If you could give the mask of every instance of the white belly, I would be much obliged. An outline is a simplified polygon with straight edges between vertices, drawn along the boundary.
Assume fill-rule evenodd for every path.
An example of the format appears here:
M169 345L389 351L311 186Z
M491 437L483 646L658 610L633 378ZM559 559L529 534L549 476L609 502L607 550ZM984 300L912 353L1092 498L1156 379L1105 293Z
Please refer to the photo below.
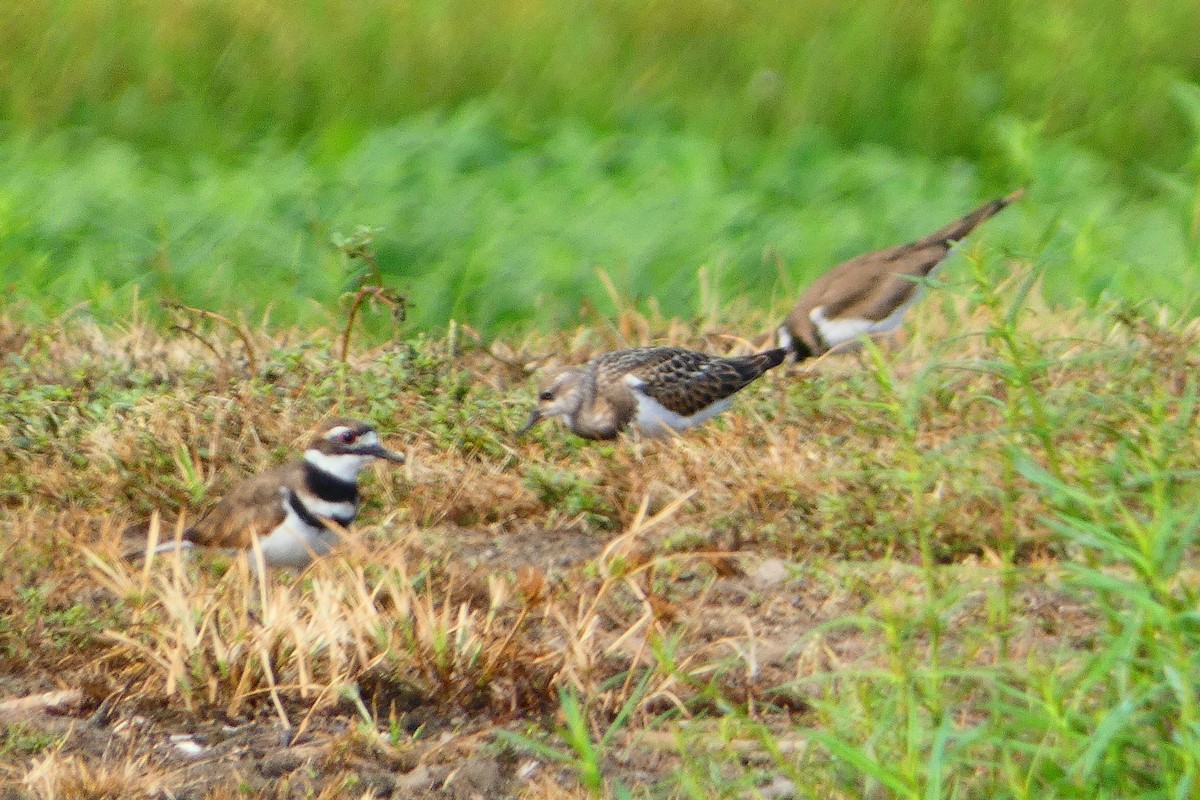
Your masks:
M825 318L823 307L815 308L810 314L810 318L818 330L822 340L829 349L833 348L862 336L870 336L891 333L901 325L905 313L917 298L918 293L914 292L907 302L899 306L886 317L880 320L874 320L858 317L850 317L831 319Z
M327 554L337 542L338 536L333 530L326 528L315 528L302 521L290 508L286 520L266 536L258 540L265 564L270 567L305 568L313 558Z
M655 437L665 436L671 431L682 431L707 421L728 408L732 404L733 397L725 398L689 416L683 416L668 409L652 398L635 390L635 395L638 405L635 424L644 435Z

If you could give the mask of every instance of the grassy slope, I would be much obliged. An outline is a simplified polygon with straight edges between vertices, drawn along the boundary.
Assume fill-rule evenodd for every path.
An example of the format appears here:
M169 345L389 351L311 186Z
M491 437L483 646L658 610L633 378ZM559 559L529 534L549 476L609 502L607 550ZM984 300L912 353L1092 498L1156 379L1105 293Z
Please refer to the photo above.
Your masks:
M197 796L617 796L740 797L757 786L767 795L942 797L1194 796L1197 743L1195 326L1148 309L1077 309L1069 298L1152 298L1193 310L1200 210L1197 4L1128 5L1107 1L890 3L619 3L585 15L565 1L461 3L22 0L0 18L0 286L17 299L0 326L0 692L5 697L65 687L83 690L61 716L0 705L0 794L125 797L165 790ZM770 328L797 287L842 257L912 236L1021 183L1028 199L990 223L945 274L952 287L921 304L909 346L879 361L826 360L815 378L774 374L746 393L732 414L676 443L584 444L548 427L524 443L509 434L529 403L528 369L618 345L656 341L727 350ZM220 556L144 569L119 560L124 524L159 509L171 521L244 473L284 459L317 418L333 410L370 417L411 455L409 467L375 475L358 541L304 575L256 587ZM368 224L388 282L415 301L406 335L383 344L388 321L366 312L369 338L344 365L330 353L346 312L334 303L358 273L328 242ZM275 321L237 336L212 319L173 318L191 333L166 331L159 298ZM1042 263L1053 312L1014 278L1000 253ZM192 733L205 748L192 760L168 735ZM480 340L447 318L505 338ZM64 310L86 302L101 324ZM284 718L299 743L279 747Z
M613 324L520 343L418 338L361 349L343 366L325 347L331 334L249 330L243 339L199 319L194 336L162 335L136 321L114 329L67 321L40 328L0 323L5 385L0 397L5 541L0 596L0 677L15 695L63 682L86 689L74 716L105 712L83 726L36 714L8 724L0 782L25 780L45 797L103 784L124 797L152 784L218 798L242 790L334 796L348 788L439 798L456 765L485 783L484 794L532 797L634 796L735 796L755 785L811 796L1087 797L1102 783L1116 796L1186 796L1196 770L1200 649L1195 626L1196 326L1092 311L1051 312L1024 296L1022 273L993 292L1001 262L971 259L959 295L942 290L919 306L908 346L878 360L826 359L813 376L774 374L745 393L731 414L677 442L582 443L549 426L522 443L510 435L530 403L527 370L542 354L566 352L573 361L602 348L657 340L721 350L732 345L724 319L696 327L627 311ZM318 418L331 412L365 415L411 458L408 467L375 473L358 541L299 580L278 576L263 594L219 557L143 571L118 560L123 524L158 508L168 521L242 474L283 458ZM188 732L210 749L194 761L158 741ZM279 751L280 717L303 727L299 749ZM236 779L222 760L230 747L243 754ZM758 317L734 321L733 333L766 326ZM130 726L141 732L132 744L115 744ZM522 779L515 771L530 760L542 765Z
M987 181L970 165L900 155L871 147L842 151L817 134L797 136L781 149L740 151L704 138L652 128L611 135L566 122L544 139L524 143L505 131L493 108L479 103L448 117L429 115L371 134L342 154L263 147L234 165L199 157L184 168L150 160L128 145L60 136L0 143L0 157L12 167L0 177L0 282L25 300L29 314L53 316L85 300L99 320L121 318L134 294L256 316L269 306L279 321L325 321L325 309L351 285L353 271L329 241L362 225L376 227L375 244L387 281L413 300L412 320L419 329L438 330L451 316L485 331L570 324L582 302L613 311L598 270L607 274L622 294L657 298L670 315L707 314L715 304L740 296L756 307L781 309L800 287L837 261L869 249L917 237L989 198L1027 184L1029 196L978 234L993 247L1047 262L1047 287L1053 298L1095 300L1104 292L1130 299L1152 298L1186 308L1196 297L1198 174L1194 168L1157 176L1148 195L1138 198L1100 160L1014 123L1004 131L1004 177Z

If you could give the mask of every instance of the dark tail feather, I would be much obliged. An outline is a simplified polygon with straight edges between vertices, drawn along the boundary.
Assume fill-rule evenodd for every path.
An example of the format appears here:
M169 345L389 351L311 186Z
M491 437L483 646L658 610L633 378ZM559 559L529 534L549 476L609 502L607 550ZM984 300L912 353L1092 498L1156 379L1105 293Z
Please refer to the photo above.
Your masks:
M817 355L804 338L792 332L786 321L776 329L775 342L777 348L781 348L792 355L796 364Z
M1023 196L1025 191L1022 187L1004 198L997 199L983 205L964 216L952 222L921 240L920 244L926 246L939 243L946 247L952 242L961 240L971 233L978 226Z
M793 336L789 347L783 349L786 353L790 351L793 356L795 364L814 357L816 354L801 337Z
M763 371L773 368L779 365L784 361L788 354L787 348L778 347L767 351L757 354L763 361Z
M747 370L738 369L746 380L753 380L767 371L781 364L789 353L788 348L778 347L765 351L747 356L740 360Z

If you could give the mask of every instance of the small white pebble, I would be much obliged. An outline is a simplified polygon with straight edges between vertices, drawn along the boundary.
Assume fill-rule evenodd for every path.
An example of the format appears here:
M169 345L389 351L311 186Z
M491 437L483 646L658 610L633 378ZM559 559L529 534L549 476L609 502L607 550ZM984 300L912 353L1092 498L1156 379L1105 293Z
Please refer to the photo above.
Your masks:
M205 748L189 738L185 738L177 741L176 737L172 736L175 746L185 757L193 759L198 757L203 754Z
M516 771L516 778L519 780L527 780L541 768L541 763L535 760L528 760L520 765Z
M759 564L750 575L750 580L754 587L760 590L765 590L773 588L785 582L790 577L786 562L776 558L769 558Z

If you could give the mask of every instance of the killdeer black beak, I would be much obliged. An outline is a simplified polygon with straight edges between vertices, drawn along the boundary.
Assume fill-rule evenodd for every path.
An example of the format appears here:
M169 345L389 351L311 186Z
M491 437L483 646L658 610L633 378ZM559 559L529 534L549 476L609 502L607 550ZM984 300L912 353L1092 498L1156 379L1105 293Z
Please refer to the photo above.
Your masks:
M528 420L517 432L515 436L519 437L523 436L537 424L542 419L542 415L540 409L535 407L532 411Z
M364 454L373 456L390 461L401 464L406 462L406 457L402 454L389 450L379 444L375 444L360 451Z

